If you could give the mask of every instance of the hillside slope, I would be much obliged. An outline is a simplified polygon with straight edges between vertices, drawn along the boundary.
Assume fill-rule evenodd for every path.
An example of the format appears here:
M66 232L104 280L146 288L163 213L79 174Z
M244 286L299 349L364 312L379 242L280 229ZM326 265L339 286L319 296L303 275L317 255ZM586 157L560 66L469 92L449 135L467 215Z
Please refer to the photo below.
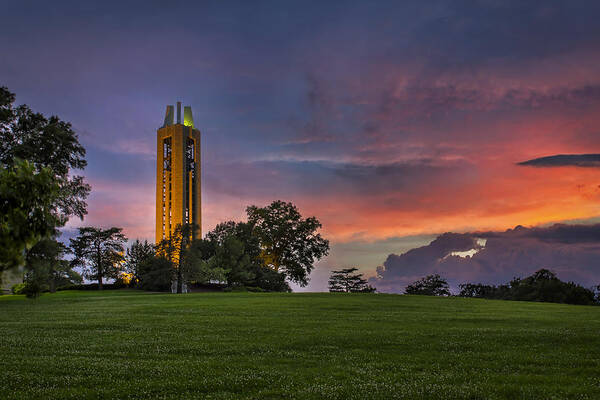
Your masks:
M146 293L134 291L107 291L103 292L63 292L31 301L19 296L0 296L0 393L3 399L161 398L306 398L310 399L421 398L445 399L484 398L600 398L600 307L594 307L471 299L362 294L256 294L215 293L180 295Z

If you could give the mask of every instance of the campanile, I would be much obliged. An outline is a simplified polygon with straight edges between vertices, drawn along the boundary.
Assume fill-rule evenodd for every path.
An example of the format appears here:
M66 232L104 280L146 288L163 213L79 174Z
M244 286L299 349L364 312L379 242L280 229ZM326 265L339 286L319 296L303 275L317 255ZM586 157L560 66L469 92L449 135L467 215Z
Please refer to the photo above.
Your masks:
M181 102L177 102L176 124L174 120L174 105L168 105L167 107L163 126L157 130L157 166L156 189L156 243L169 237L178 224L195 224L199 227L193 234L193 238L201 238L201 232L201 133L194 125L191 108L185 105L182 124L181 119Z

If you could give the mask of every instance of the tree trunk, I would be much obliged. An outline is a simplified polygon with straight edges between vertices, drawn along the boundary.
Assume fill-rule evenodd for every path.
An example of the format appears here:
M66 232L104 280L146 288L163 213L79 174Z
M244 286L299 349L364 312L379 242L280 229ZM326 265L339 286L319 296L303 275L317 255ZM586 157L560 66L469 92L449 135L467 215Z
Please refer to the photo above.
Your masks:
M102 277L103 279L102 272L102 260L101 249L99 245L96 246L97 258L97 271L99 287L99 290L102 290Z
M181 268L181 264L178 269L177 276L177 293L180 294L182 293L183 285L183 280Z

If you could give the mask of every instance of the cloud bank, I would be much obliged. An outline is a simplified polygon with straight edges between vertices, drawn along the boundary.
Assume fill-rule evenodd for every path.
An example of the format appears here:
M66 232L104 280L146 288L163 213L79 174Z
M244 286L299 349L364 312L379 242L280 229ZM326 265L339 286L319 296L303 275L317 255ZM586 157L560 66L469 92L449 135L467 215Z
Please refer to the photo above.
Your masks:
M378 268L378 277L370 280L382 292L402 292L406 285L421 277L435 273L439 274L446 278L455 290L459 284L467 282L491 284L505 283L514 277L524 277L542 268L547 268L557 273L560 279L579 283L587 287L600 284L600 224L590 225L576 225L556 224L549 227L526 228L521 226L501 232L446 233L439 236L428 245L413 249L400 255L390 254L387 258L382 267Z
M600 167L600 154L580 154L566 155L562 154L560 155L556 155L538 158L522 162L518 164L523 166L544 167L561 167L565 166L584 167Z

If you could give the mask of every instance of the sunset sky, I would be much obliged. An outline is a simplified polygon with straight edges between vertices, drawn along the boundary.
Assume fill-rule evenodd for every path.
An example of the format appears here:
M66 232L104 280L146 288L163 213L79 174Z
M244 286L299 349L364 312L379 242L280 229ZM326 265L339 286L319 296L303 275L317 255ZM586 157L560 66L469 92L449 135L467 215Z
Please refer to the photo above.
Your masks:
M192 107L195 123L202 133L203 233L226 219L242 219L247 204L265 205L276 198L294 202L304 215L316 215L323 224L323 235L332 241L331 255L319 263L308 290L324 290L329 269L356 265L370 277L378 266L398 272L380 287L397 292L407 279L441 271L448 251L469 250L471 237L522 246L527 267L550 266L587 285L600 283L600 252L600 229L583 244L547 245L546 227L555 222L590 224L600 223L600 162L520 162L562 154L598 154L600 145L600 1L441 1L285 2L199 2L194 6L171 2L10 2L4 5L0 36L0 83L16 93L17 101L45 114L55 114L72 123L87 151L88 168L83 172L92 187L87 218L70 221L65 232L80 225L122 226L129 238L154 239L156 131L162 122L166 105L180 101ZM454 255L449 274L458 279L503 280L522 272L514 260L491 266L495 274L481 273L483 262ZM468 233L468 244L452 245L432 259L430 268L399 259L409 250L428 244L445 232ZM533 257L557 250L561 257ZM525 230L499 234L520 224ZM551 230L557 234L573 235L573 231Z

